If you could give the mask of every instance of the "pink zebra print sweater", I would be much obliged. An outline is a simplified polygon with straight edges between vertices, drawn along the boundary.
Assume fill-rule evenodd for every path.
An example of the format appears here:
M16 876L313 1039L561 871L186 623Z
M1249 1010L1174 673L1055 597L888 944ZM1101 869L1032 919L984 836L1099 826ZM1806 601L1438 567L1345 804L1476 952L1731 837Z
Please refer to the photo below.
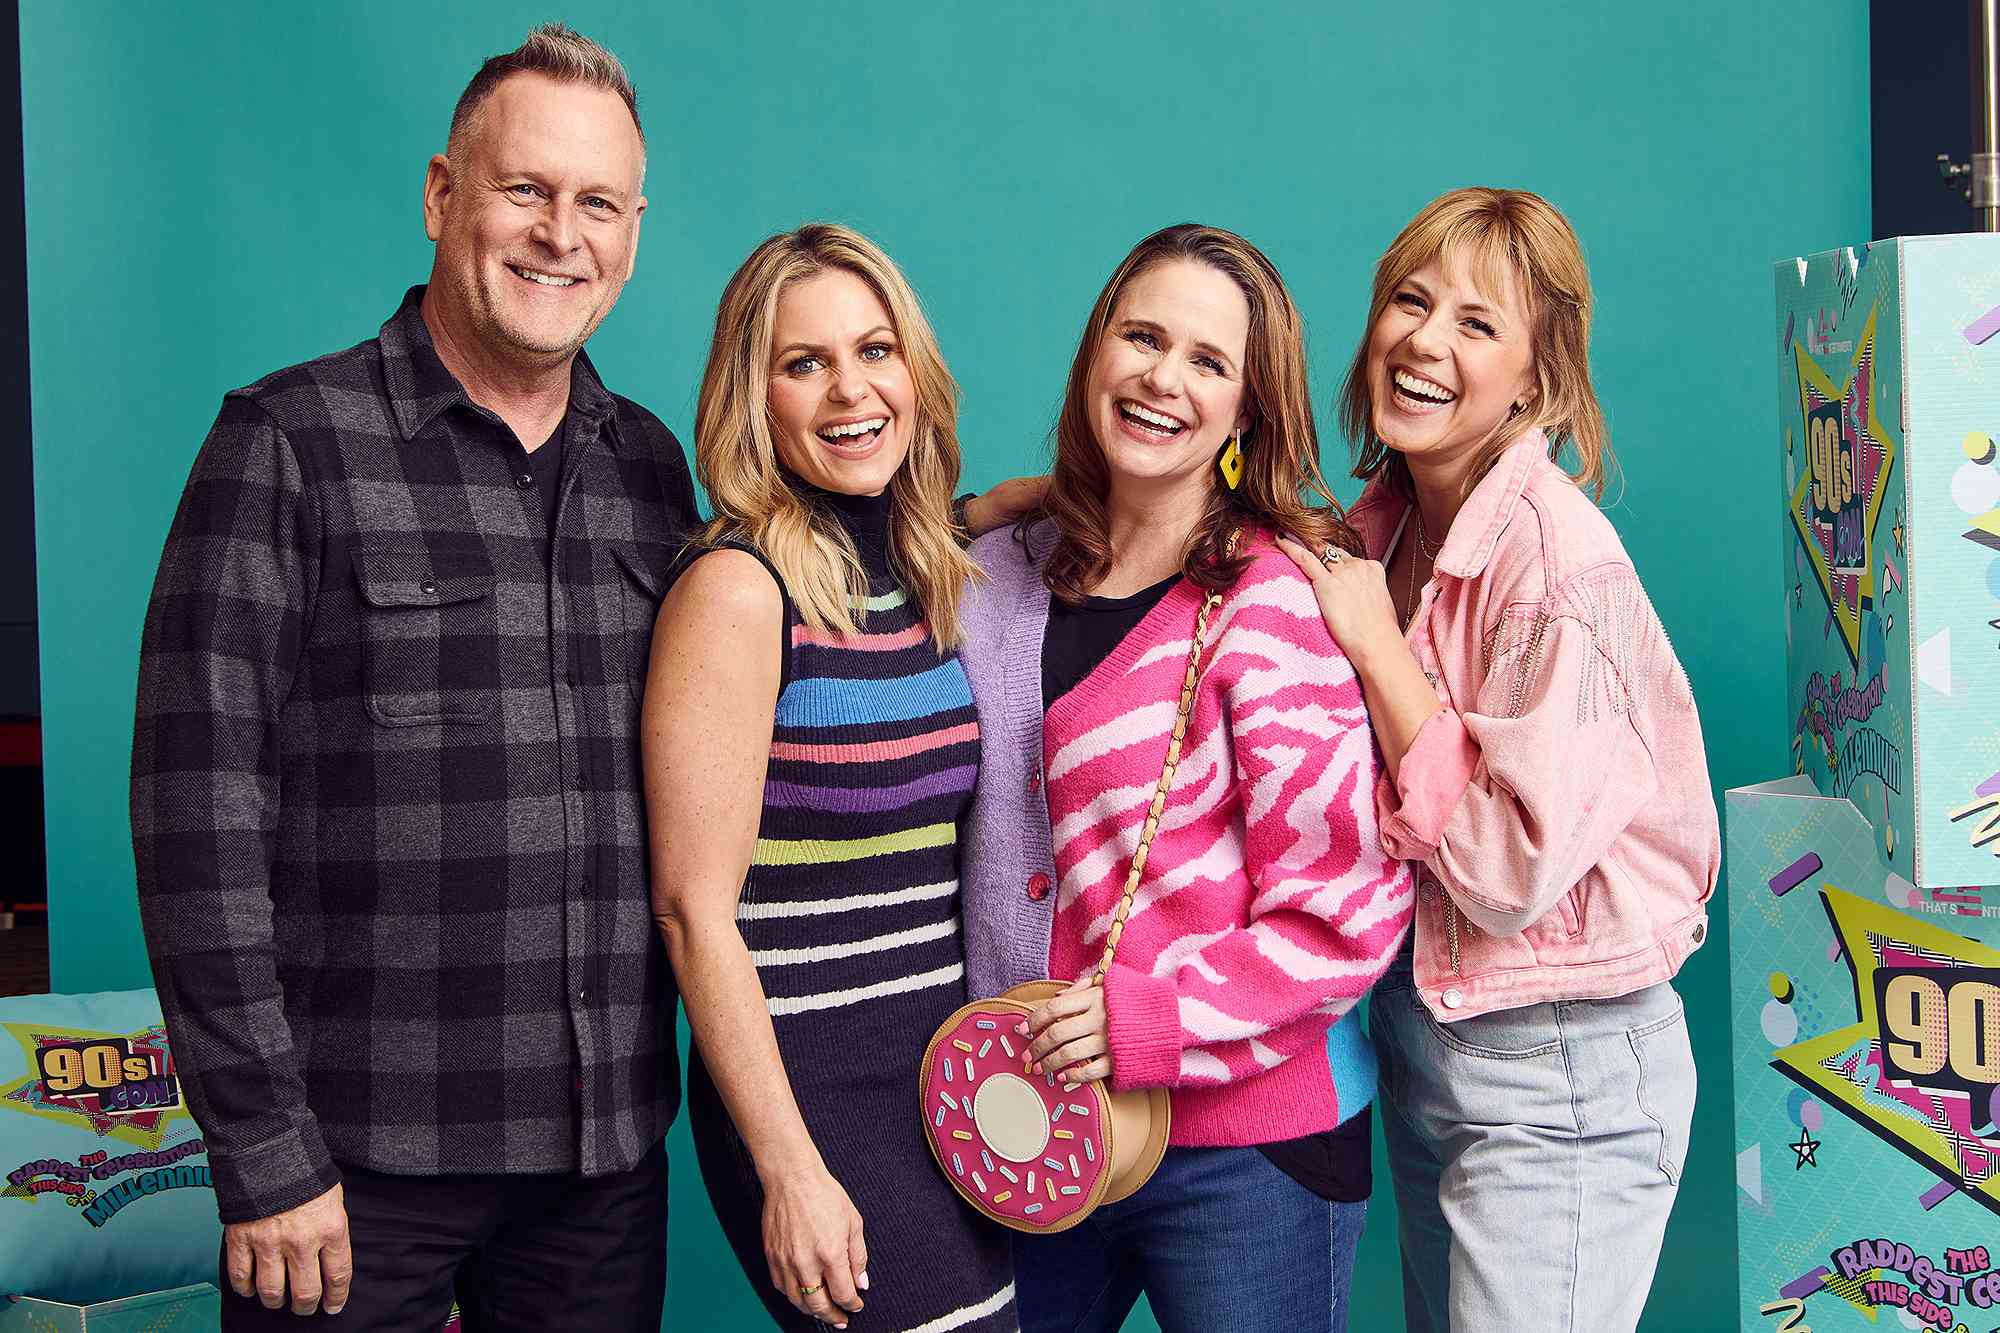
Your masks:
M1391 962L1411 919L1411 872L1379 845L1374 796L1379 764L1358 680L1321 620L1310 585L1266 536L1245 534L1252 562L1212 615L1182 759L1106 987L1115 1086L1173 1088L1172 1143L1195 1146L1252 1145L1325 1131L1342 1119L1327 1056L1326 1029L1359 1000ZM1185 580L1168 594L1098 669L1050 708L1044 721L1044 764L1058 886L1049 953L1050 976L1072 978L1096 967L1161 768L1202 594Z

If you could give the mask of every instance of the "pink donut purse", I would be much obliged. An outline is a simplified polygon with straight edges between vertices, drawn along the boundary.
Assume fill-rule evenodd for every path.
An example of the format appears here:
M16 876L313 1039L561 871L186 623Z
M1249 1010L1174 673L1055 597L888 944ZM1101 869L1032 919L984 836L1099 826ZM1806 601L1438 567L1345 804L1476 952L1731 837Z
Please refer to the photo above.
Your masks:
M1063 1081L1053 1070L1037 1076L1014 1025L1071 983L1045 978L1016 985L998 996L964 1005L940 1026L928 1045L918 1081L925 1136L946 1178L968 1204L1006 1227L1029 1233L1056 1233L1078 1224L1099 1205L1127 1198L1146 1182L1164 1157L1170 1122L1170 1099L1165 1087L1112 1092L1101 1079L1080 1084ZM1178 709L1165 761L1092 983L1102 986L1130 911L1177 766L1195 694L1207 621L1222 596L1211 593L1198 614Z

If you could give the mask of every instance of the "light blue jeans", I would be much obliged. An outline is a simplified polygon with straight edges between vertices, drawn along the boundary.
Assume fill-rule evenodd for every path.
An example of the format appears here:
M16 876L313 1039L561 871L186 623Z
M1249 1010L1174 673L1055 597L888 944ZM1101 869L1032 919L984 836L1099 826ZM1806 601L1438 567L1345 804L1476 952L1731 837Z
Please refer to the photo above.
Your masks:
M1371 993L1370 1024L1380 1063L1378 1106L1398 1203L1407 1328L1414 1333L1484 1333L1489 1330L1609 1333L1635 1328L1648 1294L1686 1153L1697 1079L1681 1001L1668 982L1613 999L1542 1003L1440 1025L1412 989L1407 952Z
M1345 1333L1354 1256L1365 1223L1367 1203L1330 1203L1300 1185L1253 1148L1169 1148L1153 1177L1129 1199L1102 1206L1083 1222L1061 1233L1013 1236L1017 1301L1023 1333L1108 1333L1121 1327L1143 1290L1164 1333L1233 1333L1267 1329L1277 1333Z

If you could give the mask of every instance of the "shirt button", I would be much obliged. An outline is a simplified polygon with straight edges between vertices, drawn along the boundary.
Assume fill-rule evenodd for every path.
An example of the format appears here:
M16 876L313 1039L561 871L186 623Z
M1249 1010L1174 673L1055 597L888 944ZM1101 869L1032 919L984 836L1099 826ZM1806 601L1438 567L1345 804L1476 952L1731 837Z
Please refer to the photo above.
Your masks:
M573 689L577 688L578 680L575 672L565 672L564 679L566 684L569 688Z
M1041 786L1041 777L1038 770L1030 774L1027 780L1027 790L1031 793L1035 793L1039 791Z
M1026 884L1026 894L1030 900L1040 902L1047 897L1051 887L1050 879L1045 873L1037 872L1028 877Z
M593 883L589 877L584 877L580 883L579 890L581 894L587 895L592 891Z
M437 585L434 581L426 580L420 584L420 592L424 595L428 596L435 595L437 591Z
M588 988L583 988L578 991L578 998L580 1002L588 1003L590 999L591 993Z
M580 771L575 774L574 781L575 788L580 791L587 790L587 779L585 774Z
M1704 923L1698 923L1693 927L1692 936L1693 943L1697 946L1701 945L1705 941L1706 929Z
M525 472L518 475L515 479L516 488L526 491L534 486L534 476L530 473Z
M1441 995L1441 1002L1446 1009L1456 1009L1462 1005L1464 997L1460 989L1454 987L1446 989Z

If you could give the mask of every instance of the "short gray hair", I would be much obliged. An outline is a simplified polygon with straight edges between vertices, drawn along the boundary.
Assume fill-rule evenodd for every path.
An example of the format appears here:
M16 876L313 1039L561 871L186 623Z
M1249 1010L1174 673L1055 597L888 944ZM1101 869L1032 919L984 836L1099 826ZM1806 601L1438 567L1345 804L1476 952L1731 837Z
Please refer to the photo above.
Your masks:
M517 49L488 58L459 97L453 112L447 145L448 154L472 127L482 107L503 80L516 73L537 73L564 83L580 83L618 94L630 112L643 149L645 141L639 118L636 91L620 60L608 50L562 23L546 23L534 29Z

